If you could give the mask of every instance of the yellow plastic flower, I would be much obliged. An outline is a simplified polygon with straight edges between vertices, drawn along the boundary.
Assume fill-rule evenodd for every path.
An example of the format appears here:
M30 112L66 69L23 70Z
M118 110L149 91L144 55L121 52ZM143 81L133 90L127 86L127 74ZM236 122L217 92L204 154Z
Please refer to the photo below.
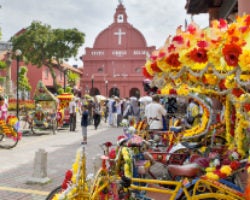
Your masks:
M212 172L208 172L208 174L207 172L205 176L209 178L210 179L215 180L219 180L219 176L215 174Z
M242 54L239 56L239 65L242 71L250 71L250 50L243 50Z
M226 174L228 176L232 173L232 169L229 165L225 165L221 167L220 172Z
M145 67L148 73L152 76L154 75L154 72L151 67L151 62L149 61L147 61L145 65Z

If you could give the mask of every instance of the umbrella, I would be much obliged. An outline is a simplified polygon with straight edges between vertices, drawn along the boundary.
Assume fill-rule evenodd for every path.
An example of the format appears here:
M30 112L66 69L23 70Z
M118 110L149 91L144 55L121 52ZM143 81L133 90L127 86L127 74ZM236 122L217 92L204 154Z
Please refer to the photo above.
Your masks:
M105 101L107 98L105 96L101 95L96 95L97 100L100 101Z
M139 102L145 103L149 102L152 102L152 97L150 96L142 96L144 97L140 97Z

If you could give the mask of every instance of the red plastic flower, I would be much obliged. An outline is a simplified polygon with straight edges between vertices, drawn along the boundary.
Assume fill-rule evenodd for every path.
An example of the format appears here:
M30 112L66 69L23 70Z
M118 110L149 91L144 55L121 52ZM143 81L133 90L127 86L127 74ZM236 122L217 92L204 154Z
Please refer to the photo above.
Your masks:
M109 153L109 158L111 159L115 159L116 157L116 153L115 149L112 149Z
M177 42L179 44L183 44L184 43L184 39L183 36L179 36L181 35L173 37L173 42Z
M227 21L223 19L220 19L219 22L219 27L220 29L228 27L227 26Z
M190 32L192 34L194 34L196 31L196 27L194 25L190 24L189 26L188 24L187 31Z
M172 88L172 89L169 90L169 94L174 95L178 94L177 93L177 91L176 90Z
M219 88L222 90L226 90L227 89L225 83L225 81L227 80L224 79L220 80L219 84Z
M179 54L175 53L170 54L166 59L166 62L170 65L174 67L179 67L181 63L179 62L178 57L179 59Z
M65 180L70 181L72 177L72 175L73 175L71 170L67 170L65 174Z
M205 48L208 47L208 43L205 41L198 41L197 44L197 46L201 48Z
M250 103L245 103L244 106L244 108L246 112L250 111Z
M151 65L151 69L155 72L161 72L162 71L158 66L156 62L153 62Z
M226 44L222 50L222 52L224 56L226 63L230 66L237 66L238 64L238 60L239 56L242 52L242 51L241 47L235 44L227 44L227 46Z
M68 186L68 182L66 181L64 181L61 186L62 186L62 189L65 190L66 190Z
M240 166L240 162L236 160L235 160L230 163L230 167L233 169L231 170L235 170L239 168Z
M108 141L109 142L105 142L104 145L107 147L111 147L112 146L112 142Z
M174 51L176 48L172 43L168 48L168 52Z
M244 21L248 27L249 25L250 27L250 15L248 15Z
M189 54L190 58L195 61L200 63L204 63L208 61L207 52L207 50L203 48L194 48Z
M237 97L240 97L243 93L244 95L244 91L239 88L235 88L232 90L232 94Z

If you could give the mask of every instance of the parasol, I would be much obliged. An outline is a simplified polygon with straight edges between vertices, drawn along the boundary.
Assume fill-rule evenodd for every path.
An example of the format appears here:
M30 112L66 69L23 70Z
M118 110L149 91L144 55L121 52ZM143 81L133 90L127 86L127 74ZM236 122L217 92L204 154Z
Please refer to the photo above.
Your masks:
M100 101L104 101L108 99L104 96L102 95L96 95L97 100Z

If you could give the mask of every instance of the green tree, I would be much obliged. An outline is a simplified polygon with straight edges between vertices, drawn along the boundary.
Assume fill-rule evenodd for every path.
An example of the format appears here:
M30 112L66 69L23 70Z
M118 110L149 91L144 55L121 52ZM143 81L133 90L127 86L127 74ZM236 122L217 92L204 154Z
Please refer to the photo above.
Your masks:
M57 89L56 75L54 71L55 66L62 70L61 64L63 59L66 59L77 55L78 49L82 46L84 42L85 34L79 31L75 28L71 29L52 29L50 25L42 24L41 22L33 21L30 26L21 33L11 38L11 41L13 45L13 52L17 49L21 50L25 61L29 62L38 67L44 65L48 67L52 76L55 89Z
M27 76L27 71L28 71L27 67L23 66L20 67L18 82L19 88L18 86L19 90L23 93L21 93L22 95L22 99L25 99L25 94L26 92L30 92L31 88L32 88L29 82L29 80Z
M76 73L72 71L68 71L67 75L67 79L69 84L69 86L73 88L80 79L80 78L79 74Z

